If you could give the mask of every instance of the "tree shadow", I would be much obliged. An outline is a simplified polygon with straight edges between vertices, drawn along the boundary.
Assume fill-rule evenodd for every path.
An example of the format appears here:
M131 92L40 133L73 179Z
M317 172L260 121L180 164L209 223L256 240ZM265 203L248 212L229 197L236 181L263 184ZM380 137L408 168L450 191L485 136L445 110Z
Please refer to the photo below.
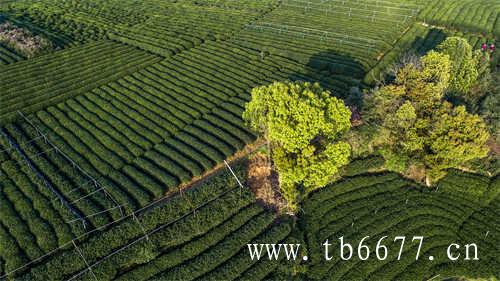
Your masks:
M434 49L446 39L448 35L442 29L432 28L426 35L425 37L417 36L415 40L412 42L411 46L408 50L413 52L421 56Z
M334 50L327 50L318 53L310 57L305 67L305 73L296 73L289 75L288 79L294 81L298 80L312 82L318 82L323 88L329 90L335 96L344 100L347 105L358 106L362 106L361 81L366 74L365 67L359 61L354 58L344 54L340 54Z
M394 45L392 49L386 52L375 66L370 70L365 78L364 82L372 86L383 84L390 84L394 82L396 72L404 65L410 63L414 63L418 61L418 58L433 50L449 36L445 31L437 28L432 28L423 36L415 36L412 41L402 40Z

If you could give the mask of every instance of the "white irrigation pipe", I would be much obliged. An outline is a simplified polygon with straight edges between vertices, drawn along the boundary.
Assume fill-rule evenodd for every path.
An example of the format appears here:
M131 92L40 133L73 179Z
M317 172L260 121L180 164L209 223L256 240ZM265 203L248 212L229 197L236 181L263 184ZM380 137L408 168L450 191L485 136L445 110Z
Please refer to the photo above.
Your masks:
M344 6L346 2L347 3L351 3L360 5L366 5L382 7L393 7L393 6L390 5L396 5L401 7L394 7L395 8L401 9L412 10L416 8L421 8L421 5L408 3L398 3L389 1L379 0L358 0L354 1L344 0L321 0L321 3L332 2L343 3ZM382 3L382 5L378 4ZM383 4L384 2L386 5Z
M225 159L224 162L224 163L227 167L236 180L238 184L241 188L245 188L244 187L232 169L229 165Z
M323 34L330 34L344 38L348 40L350 39L354 39L360 41L364 41L370 43L376 43L373 39L357 37L346 34L339 33L326 30L323 30L311 28L292 25L279 24L270 22L262 22L264 23L260 23L260 25L268 26L276 28L277 27L286 29L283 31L288 31L289 28L302 30L315 32Z
M126 205L124 204L125 205L115 206L113 207L99 212L88 215L82 218L89 218L97 216L103 213L105 213L115 209L120 208ZM74 219L72 220L65 222L67 223L72 223L78 221L78 219Z
M35 154L30 154L26 153L29 158L31 159L39 157L39 156L50 152L55 150L55 148L51 148L49 149L48 149L39 153Z
M30 155L25 152L25 154L29 157L29 161L32 161L30 160L35 159L42 155L50 152L54 150L55 149L48 149L48 150L38 153L39 154ZM28 161L28 160L23 159L22 158L20 162L28 164L29 167L30 164Z
M77 164L58 147L50 141L46 135L42 133L40 129L20 111L18 111L18 115L19 113L23 118L26 121L35 129L38 134L44 138L45 142L51 145L56 151L57 152L67 159L70 163L86 176L93 181L96 186L96 188L99 184L105 192L113 203L118 206L120 205L117 201L105 188L105 187L100 184L97 180L84 170ZM120 208L120 211L123 216L123 212Z
M340 7L338 6L334 6L326 4L319 3L315 3L308 1L292 0L288 0L288 2L291 2L300 3L308 6L300 6L304 9L311 9L311 5L324 9L336 10ZM365 5L365 9L348 6L349 7L341 7L339 8L345 9L346 9L364 12L377 12L395 16L412 16L408 14L406 14L392 13L388 11L384 11L370 10L369 11L368 6L374 6L369 4L363 4ZM380 6L376 6L383 9L393 9L396 7ZM415 9L408 9L412 11L412 15L415 13ZM289 4L285 3L284 6L291 5Z
M93 182L93 180L89 180L87 181L86 181L77 187L71 190L70 191L65 193L66 197L67 196L74 193L76 191L80 189L83 189L83 187L88 185L88 184ZM50 202L54 201L56 200L53 200Z
M265 26L251 25L252 26L248 26L257 30L261 30L265 29L270 30L274 30L282 32L291 34L295 34L304 38L305 37L318 38L322 36L318 35L312 34L305 33L307 32L294 31L278 29L279 28ZM356 42L344 39L323 37L327 40L333 41L337 41L341 44L345 43L345 44L357 46L370 48L371 49L375 47L375 45L366 45L362 43L356 43Z
M440 276L440 274L437 275L427 280L428 281L430 281Z
M27 144L31 143L41 138L45 138L45 136L39 136L35 138L34 138L29 141L22 143L19 144L19 146L23 146ZM10 148L2 150L0 150L0 153L6 152L11 150L15 148L11 147Z
M112 225L120 222L128 218L135 216L140 213L149 208L162 201L169 200L182 196L180 192L175 195L176 196L170 197L163 197L151 202L143 207L136 210L129 214L109 223L96 228L78 236L73 239L62 244L58 247L43 255L21 266L10 271L5 273L4 275L0 276L0 279L6 278L8 276L20 270L25 268L30 265L39 261L72 244L72 241L77 240L83 239L84 237L89 235L93 233L104 229ZM126 206L131 204L124 204L121 206Z
M112 225L122 221L131 216L132 215L127 215L109 223L101 226L89 231L62 244L58 247L43 255L19 267L14 269L9 272L7 272L2 276L0 276L0 279L4 278L20 270L49 256L71 244L75 240L79 240L97 231L99 231ZM162 198L152 202L144 207L134 212L139 212L146 208L147 208L166 198ZM126 205L128 204L123 204Z
M67 155L58 147L50 141L46 135L42 133L40 129L30 120L21 112L19 110L18 112L37 132L40 136L44 136L45 141L50 145L60 154L64 157L75 167L79 170L86 176L95 181L95 179L84 170L77 164Z
M83 255L82 251L80 249L76 244L73 239L72 241L74 246L77 251L82 258L84 262L91 272L93 276L96 281L99 281L94 273L89 267L89 265L87 261Z
M21 158L25 161L27 165L32 171L39 180L42 181L46 188L50 190L54 195L58 197L63 205L76 217L81 219L81 216L77 210L70 206L66 200L62 195L59 190L55 189L52 185L48 180L46 176L41 173L34 165L31 159L29 159L26 153L15 141L12 137L10 137L0 126L0 133L6 137L9 144L16 149ZM85 222L82 218L82 222L85 228Z
M141 223L140 222L136 215L133 212L132 216L133 214L133 220L137 222L137 223L140 227L144 235L145 235L147 240L149 241L149 237L145 229Z
M123 217L123 212L120 205L106 189L106 188L99 183L91 176L82 169L70 158L61 151L58 147L48 140L45 134L42 133L27 117L22 114L22 112L18 111L21 116L37 131L40 136L44 138L46 143L50 144L53 147L49 149L34 155L27 155L31 158L35 158L41 155L49 152L55 150L60 153L68 160L73 164L73 167L76 167L90 179L90 181L93 181L96 187L100 186L102 187L92 192L69 203L69 205L73 205L78 202L102 190L104 191L105 195L109 197L111 201L115 204L116 208L120 208L120 212ZM50 201L52 204L55 199L60 200L60 198L56 198Z
M190 215L214 201L219 199L226 194L235 189L236 188L229 189L216 197L209 200L201 204L189 212L176 219L172 221L162 225L143 235L126 245L125 245L118 249L103 257L94 263L70 278L65 281L70 281L84 274L96 266L100 264L109 258L121 252L139 242L145 239L149 239L149 235L150 236L166 227L171 225L181 220Z
M100 192L100 191L104 190L104 187L97 189L77 199L69 203L69 204L74 205L76 203L89 197L96 193Z
M345 43L353 45L372 48L375 45L366 45L363 43L358 43L345 38L327 37L323 35L315 34L310 34L306 32L297 31L293 30L284 30L279 28L267 26L251 25L248 27L255 29L263 31L264 29L278 31L278 33L282 33L281 32L285 33L294 34L303 37L319 38L317 37L323 38L327 40L331 40L338 41L341 43Z
M373 10L371 13L373 13L372 15L364 15L352 13L351 11L347 12L338 11L334 10L327 10L318 8L299 6L300 5L287 4L283 4L283 6L292 7L300 9L304 9L318 11L336 14L348 15L350 19L352 17L356 17L375 20ZM391 20L383 18L376 18L377 21L380 21L392 23L402 24L406 22L407 18L411 18L414 16L407 15L409 16L405 16L405 20L401 22L399 21Z
M27 263L8 272L5 272L4 275L0 276L0 279L3 279L43 259L72 244L75 244L74 240L79 240L93 233L104 229L127 219L131 217L136 217L136 215L162 201L167 200L171 200L182 195L179 191L175 196L168 198L165 197L157 199L141 208L132 212L131 214L124 216L116 220L109 223L96 228L78 236L62 244L58 247L39 257L35 259L28 262ZM229 189L218 196L204 203L178 219L179 220L200 208L217 199L218 199L233 189ZM43 135L33 123L28 119L20 112L18 113L25 118L37 131L41 135ZM156 229L149 233L150 235L157 231L159 231ZM88 270L98 264L94 264L86 270ZM124 204L120 206L126 206L131 204ZM177 222L175 220L169 224ZM78 277L75 276L68 280ZM129 244L127 247L131 245ZM99 263L103 261L101 260ZM81 273L77 275L81 275Z
M224 163L229 170L230 172L236 180L238 184L240 187L240 198L242 194L242 191L244 187L232 169L229 165L225 159L224 162Z
M376 2L376 4L365 2L357 1L355 4L353 1L339 0L324 0L319 3L318 3L311 1L289 0L284 1L287 2L295 2L306 3L310 3L314 5L324 5L329 2L343 3L342 4L344 7L346 3L360 5L364 5L365 7L369 6L374 7L391 9L407 11L415 12L415 10L419 10L420 6L416 5L411 8L407 4L403 4L407 7L399 7L387 5L380 5L377 3L383 3L398 4L391 2L378 0L372 2Z
M409 9L380 5L378 6L370 4L357 4L360 5L364 5L366 9L360 8L358 8L350 6L345 6L345 3L341 6L338 5L334 6L330 4L321 3L317 3L309 1L293 0L288 0L283 4L287 6L287 2L290 2L299 3L307 6L302 6L303 8L307 8L307 9L311 7L311 5L314 6L324 8L328 8L332 9L335 8L355 10L367 12L372 12L377 10L369 9L368 10L368 6L373 7L390 10L388 9L394 9L410 11L413 15L418 9ZM409 14L406 14L392 13L388 11L387 12L383 11L376 11L378 12L385 13L393 15L401 16L405 16ZM344 1L338 1L341 2L346 2Z

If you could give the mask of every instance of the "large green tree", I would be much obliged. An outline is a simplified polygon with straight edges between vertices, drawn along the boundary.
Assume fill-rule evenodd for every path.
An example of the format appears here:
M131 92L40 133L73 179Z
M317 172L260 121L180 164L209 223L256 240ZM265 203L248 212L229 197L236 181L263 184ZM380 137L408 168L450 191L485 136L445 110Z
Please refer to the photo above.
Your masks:
M486 145L489 135L485 124L479 116L468 113L464 106L454 107L443 98L444 94L454 77L449 55L432 51L420 59L420 63L407 65L398 72L394 85L388 85L376 90L366 98L365 115L369 122L378 126L378 133L373 142L378 145L379 151L386 161L386 167L391 170L405 173L409 176L419 180L424 180L429 185L434 181L442 177L448 168L456 168L468 161L486 156L488 150Z
M276 82L270 85L257 87L252 90L252 100L247 104L243 117L251 128L261 134L268 142L270 152L274 165L279 175L281 189L291 208L295 208L300 200L301 195L317 188L325 186L338 175L339 168L347 164L350 154L350 145L341 139L350 128L350 110L344 105L343 101L333 97L329 91L325 91L318 83L313 84L306 82Z

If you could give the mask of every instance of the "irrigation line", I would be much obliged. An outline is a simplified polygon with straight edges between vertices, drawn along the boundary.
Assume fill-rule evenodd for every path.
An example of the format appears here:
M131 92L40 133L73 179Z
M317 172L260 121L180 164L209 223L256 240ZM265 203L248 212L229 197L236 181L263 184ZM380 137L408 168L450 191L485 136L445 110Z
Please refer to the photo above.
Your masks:
M323 0L319 2L322 4L333 2L340 3L345 6L346 3L350 3L360 5L371 6L394 9L403 10L413 11L421 9L421 5L408 3L402 4L405 7L390 6L396 4L401 6L401 3L396 3L388 1L380 0L364 1L356 0L356 2L347 0ZM386 3L381 5L379 3ZM295 1L293 0L287 0L290 1Z
M115 206L111 208L95 213L94 213L90 215L85 216L84 218L89 218L97 216L103 213L105 213L118 208L121 208L123 205L119 206ZM77 219L73 219L73 220L68 221L65 223L72 223L76 221L77 221Z
M389 10L390 9L398 10L409 11L413 14L420 9L420 7L411 9L413 8L406 8L398 7L383 5L377 5L365 3L361 3L358 1L357 3L353 3L350 1L333 0L329 0L323 1L319 3L309 1L297 0L286 0L285 3L286 6L286 2L291 2L307 4L309 6L311 5L323 7L326 5L328 5L327 2L335 2L339 3L342 2L342 6L346 6L345 5L346 2L363 6L364 4L365 8L366 9L358 8L354 8L350 6L349 6L345 8L349 8L353 10L367 11L371 12L375 10L368 10L368 6L380 8ZM392 14L391 15L401 16L405 16L407 15L399 14ZM376 11L379 12L384 12L382 11ZM333 6L329 5L331 9L331 7Z
M48 139L48 137L45 137L46 142L55 148L56 151L64 157L75 167L79 170L86 176L91 179L95 181L95 179L89 174L84 170L65 153ZM36 130L39 135L44 135L38 127L21 112L19 110L18 112L24 119L26 121Z
M56 151L56 152L60 154L65 158L75 167L86 176L93 181L97 188L99 184L104 190L106 188L100 184L97 180L84 170L75 162L58 147L50 141L46 135L29 119L20 111L18 111L18 114L20 114L22 118L32 126L36 131L39 135L44 137L45 142L52 146ZM113 203L117 206L121 206L120 205L116 199L106 190L105 191ZM123 212L120 207L120 212L123 217Z
M30 161L30 163L32 159L35 159L39 157L44 154L48 153L52 151L54 151L54 149L52 148L39 153L31 155L25 152L25 153L28 157L28 158ZM29 165L31 164L27 161L29 160L24 159L20 161L26 163Z
M73 239L72 242L75 248L79 254L82 258L87 267L89 267L89 265L87 261L83 255L82 251L80 249L76 244ZM93 276L96 281L99 281L93 271L89 268L89 269Z
M230 172L236 180L238 184L240 187L240 198L242 194L242 191L244 187L232 169L229 165L225 159L224 162L224 163L229 170Z
M356 0L356 1L358 4L363 2L364 1L364 3L369 2L383 3L392 4L398 4L390 1L381 0ZM421 8L421 5L417 4L408 3L404 3L403 5L406 7L412 7ZM325 0L328 1L338 1L336 2L342 1L340 0ZM402 4L400 2L399 5L400 5ZM345 0L341 0L343 1L345 1Z
M41 174L41 172L35 167L33 162L29 159L25 152L19 146L1 127L0 130L0 134L4 136L7 139L10 146L14 147L23 160L32 171L38 179L42 181L45 187L51 191L61 202L75 217L81 219L85 229L85 221L82 217L78 211L69 204L64 196L56 189L52 185L48 180L45 175Z
M440 274L437 275L427 280L428 281L430 281L440 276Z
M6 277L15 273L22 269L23 269L43 259L72 244L72 240L80 240L89 235L93 233L104 229L113 225L121 222L135 215L136 216L142 212L152 207L162 201L168 200L169 201L181 197L181 193L179 191L175 196L169 197L165 197L159 198L142 207L137 210L133 211L132 213L122 217L114 221L112 221L106 224L91 230L62 244L58 247L43 255L19 267L14 269L9 272L4 273L4 275L0 276L0 279L6 278ZM129 203L121 205L124 206L130 205Z
M368 48L371 50L376 47L374 46L376 45L368 45L361 43L356 43L356 42L344 39L336 38L330 38L315 34L309 34L306 32L295 31L285 30L278 28L266 26L260 26L253 24L249 25L246 26L257 30L262 31L265 29L278 31L278 33L284 32L285 33L294 34L302 37L303 38L308 37L315 38L319 38L322 40L326 39L330 41L335 41L340 43L341 44L345 44L353 46L358 46Z
M100 191L104 190L104 188L100 188L98 189L97 189L77 199L69 203L70 204L74 205L74 204L91 196L96 193L100 192Z
M348 35L350 34L344 34L330 31L311 28L292 25L279 24L270 22L265 22L260 24L262 26L266 27L267 26L275 28L285 29L282 31L288 31L291 27L291 29L295 29L300 31L309 32L314 32L319 33L322 35L332 35L340 37L345 40L353 39L355 40L367 42L373 44L377 42L374 39L364 38ZM251 27L253 25L260 26L256 24L250 24Z
M80 189L83 189L84 186L88 185L88 184L93 182L93 180L88 180L77 187L73 189L66 193L64 194L67 196L71 194ZM53 199L51 202L54 201Z
M137 223L140 227L142 231L146 237L147 240L150 241L149 238L149 237L145 229L141 223L140 222L136 215L133 213L132 212L133 220L137 222Z
M21 164L27 163L23 160L19 161L20 160L11 160L13 165L15 165L17 169L22 170L22 168L25 166ZM54 202L56 201L60 201L60 200L56 195L56 197L52 199L53 198L47 195L42 193L44 195L42 196L48 197L47 200L51 200L49 202L53 205ZM37 181L29 181L36 185L40 187L44 187ZM0 135L1 137L1 133Z
M119 207L121 215L122 216L124 215L123 211L121 207L121 204L110 194L106 188L108 186L103 186L103 185L96 181L95 180L96 187L101 186L106 196L109 197L110 200L113 201L114 204Z
M20 116L31 125L40 136L45 136L45 134L41 132L41 130L37 129L39 128L35 126L21 111L17 111ZM43 137L46 139L48 138Z
M219 199L223 196L236 189L232 188L209 200L199 205L189 212L174 220L160 226L156 228L142 236L116 250L105 256L100 259L94 263L70 278L65 281L70 281L84 274L96 266L100 264L109 258L121 252L139 242L145 239L149 239L149 235L150 236L166 227L171 225L181 220L194 213L198 210Z
M39 153L33 154L28 154L27 152L28 157L32 159L32 158L36 158L42 155L50 152L55 150L55 148L52 148L48 149Z
M95 228L84 233L62 244L58 247L41 256L30 261L25 264L14 269L8 272L5 272L4 275L0 276L0 279L3 279L19 271L52 255L70 245L76 240L81 240L95 232L97 232L119 223L131 217L136 216L150 208L154 208L154 206L160 202L165 201L170 201L180 197L182 199L183 192L179 191L173 196L169 197L165 197L159 198L140 208L134 211L130 214L123 216L116 220ZM227 190L214 199L218 199L232 190L235 188ZM120 205L125 206L130 205L130 203ZM189 189L188 192L189 192L195 189ZM4 136L1 133L0 136ZM205 203L208 204L210 201Z
M306 6L301 6L290 4L284 3L283 6L291 6L296 7L307 10L320 9L326 12L333 12L338 10L339 6L334 6L325 4L294 0L289 0L286 2L291 2L300 3ZM388 10L395 7L379 6L378 7L383 9L387 9L387 11L379 10L369 10L367 6L373 6L371 5L365 5L365 9L348 6L349 7L340 7L342 9L349 9L349 12L355 11L371 13L378 13L387 15L391 16L406 17L411 17L415 14L415 10L411 10L411 14L392 13ZM312 8L311 5L316 7L318 8Z
M32 140L23 143L19 143L19 146L24 146L37 140L43 138L45 138L45 134L44 136L39 136L35 138L31 139ZM10 148L2 150L0 150L0 153L6 152L11 150L15 148L11 147Z
M227 167L236 180L238 184L241 188L245 188L244 187L232 169L229 165L225 159L224 162L224 163Z
M325 38L328 40L332 41L336 41L342 44L344 43L353 46L358 46L367 48L373 50L374 46L372 45L365 45L360 43L356 43L352 41L340 39L341 38L331 38L319 36L320 35L309 34L297 31L291 31L287 30L289 31L284 31L288 33L297 35L303 38L307 37L316 38L320 38L321 41ZM277 28L267 27L263 27L269 30L278 30ZM279 30L279 32L284 32L281 30Z
M302 6L290 4L283 4L283 6L292 7L300 9L304 9L306 8L309 10L319 11L329 13L335 14L348 15L350 19L352 17L356 17L368 19L372 20L373 23L375 20L380 21L397 24L399 28L399 24L404 24L409 19L407 18L411 18L414 16L405 16L405 19L402 21L389 20L384 18L375 18L375 14L369 15L363 15L354 13L353 14L351 10L347 12L338 11L334 10L325 10L325 9L309 7L309 8Z

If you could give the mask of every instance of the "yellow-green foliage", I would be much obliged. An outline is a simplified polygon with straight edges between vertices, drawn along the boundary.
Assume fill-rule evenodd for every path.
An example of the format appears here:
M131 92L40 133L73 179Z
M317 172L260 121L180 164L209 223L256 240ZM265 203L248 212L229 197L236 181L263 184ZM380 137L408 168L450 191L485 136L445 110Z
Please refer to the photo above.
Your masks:
M479 75L478 68L478 60L473 56L472 46L468 43L466 39L459 37L448 37L445 41L440 44L437 49L441 53L449 55L452 62L451 77L448 91L463 95L468 93L477 80Z
M301 194L297 186L301 187L307 192L325 185L335 177L340 167L348 163L350 152L350 147L348 143L338 140L350 129L350 111L342 101L332 96L330 92L323 90L319 84L313 84L305 82L276 82L270 85L254 88L252 92L252 100L247 105L243 117L248 123L251 128L260 133L269 141L275 166L280 175L280 182L283 193L292 207L296 205Z
M402 68L398 74L394 85L385 86L377 90L367 98L366 115L369 121L380 126L374 143L379 144L379 151L386 160L386 167L391 170L401 172L408 173L410 167L417 168L424 171L427 182L429 184L445 175L445 170L449 168L457 168L469 160L486 157L488 150L485 144L489 137L485 123L479 116L468 113L463 106L454 107L442 99L454 76L449 55L432 51L427 55L421 58L419 65L410 64Z

